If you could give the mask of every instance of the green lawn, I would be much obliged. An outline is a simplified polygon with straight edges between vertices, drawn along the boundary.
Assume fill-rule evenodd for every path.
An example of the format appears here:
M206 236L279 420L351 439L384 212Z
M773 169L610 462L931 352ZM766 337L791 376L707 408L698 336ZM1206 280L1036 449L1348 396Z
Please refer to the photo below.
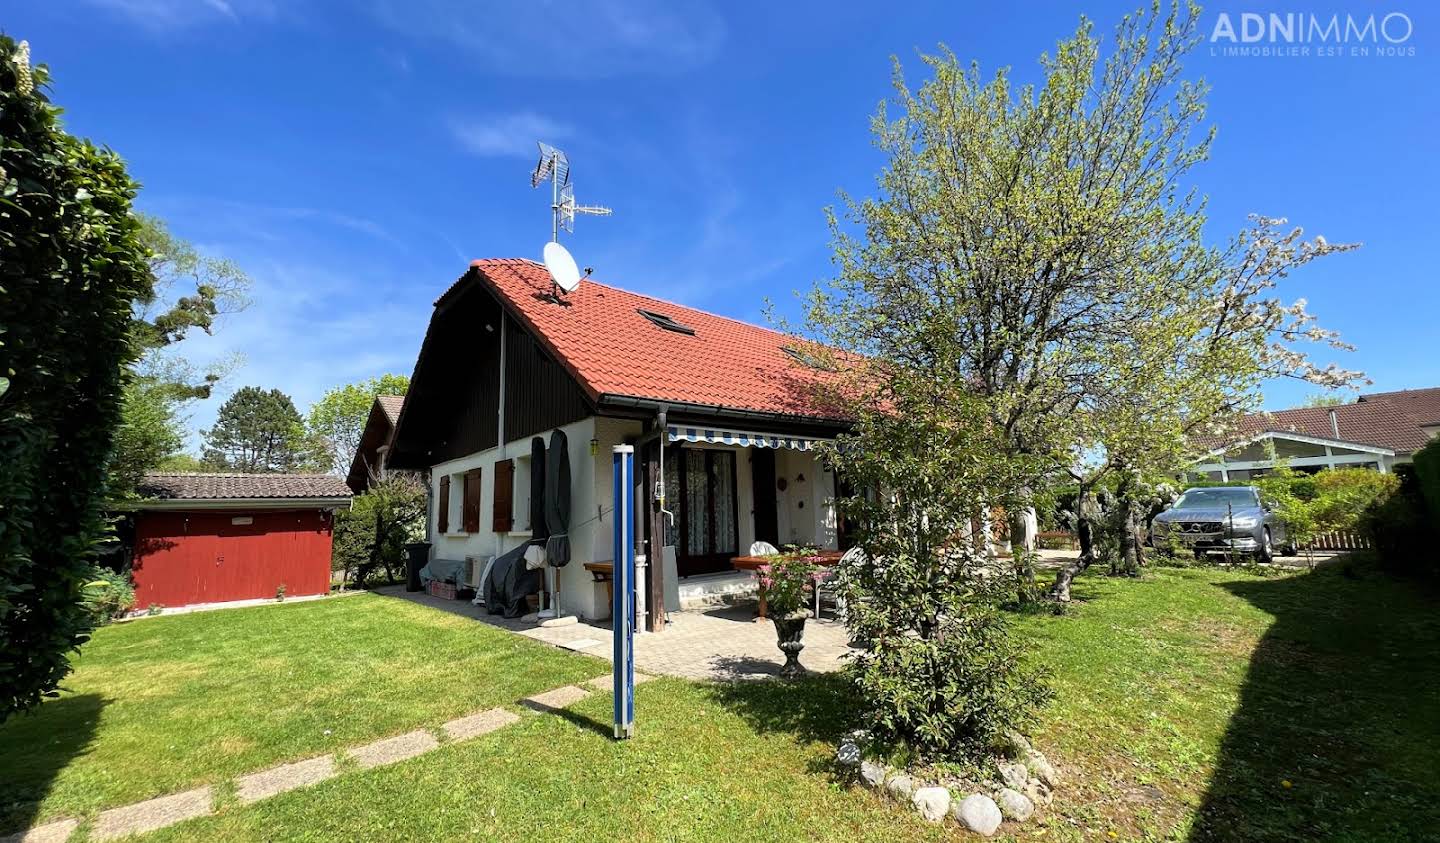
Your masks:
M529 694L605 673L606 662L560 651L460 617L394 599L365 594L327 600L146 619L102 628L82 650L59 698L0 726L0 834L58 816L77 816L249 772L283 760L298 759L445 720L477 709L511 703Z
M1068 776L1058 798L1035 822L1003 831L1036 840L1423 840L1440 825L1440 598L1357 566L1275 577L1211 569L1153 569L1141 580L1082 579L1070 615L1019 617L1018 626L1052 670L1056 696L1033 735ZM641 685L637 700L638 738L622 745L609 739L609 697L597 694L560 715L531 715L497 732L377 771L357 772L248 807L226 802L218 814L153 835L156 840L350 840L571 839L696 840L773 839L910 841L952 837L840 778L830 764L833 741L850 723L851 700L834 677L791 684L702 685L667 679ZM7 793L41 784L68 760L45 804L46 813L95 805L102 785L167 790L263 765L263 753L220 766L215 747L246 740L274 749L268 728L251 723L286 683L264 679L264 692L236 692L233 684L251 684L267 658L299 659L313 719L288 726L287 744L343 718L351 727L287 755L301 756L518 698L528 692L604 672L580 656L538 649L468 621L395 601L368 598L167 619L105 630L85 650L73 693L39 716L0 728L0 757L51 756L50 765L0 773ZM209 751L185 747L144 723L143 709L184 717L147 699L150 684L133 678L135 665L191 664L195 693L186 706L222 710L237 693L254 706L187 740L209 739ZM200 624L223 622L251 632L240 664L225 666ZM257 625L273 637L327 638L305 655L280 656L292 647L256 636ZM112 700L89 718L65 701L88 693ZM93 737L87 754L68 736L54 749L43 741L76 728ZM451 658L471 659L466 667L430 667ZM206 664L228 682L204 680ZM186 664L177 652L208 651Z

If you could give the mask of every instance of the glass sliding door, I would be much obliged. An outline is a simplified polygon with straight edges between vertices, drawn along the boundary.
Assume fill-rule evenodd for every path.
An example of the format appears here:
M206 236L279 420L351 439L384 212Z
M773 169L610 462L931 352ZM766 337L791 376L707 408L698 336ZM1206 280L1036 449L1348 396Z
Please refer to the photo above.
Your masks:
M676 447L672 459L667 460L667 495L679 504L674 531L669 535L677 550L677 568L680 576L730 570L729 560L737 554L738 534L736 488L736 457L733 451Z

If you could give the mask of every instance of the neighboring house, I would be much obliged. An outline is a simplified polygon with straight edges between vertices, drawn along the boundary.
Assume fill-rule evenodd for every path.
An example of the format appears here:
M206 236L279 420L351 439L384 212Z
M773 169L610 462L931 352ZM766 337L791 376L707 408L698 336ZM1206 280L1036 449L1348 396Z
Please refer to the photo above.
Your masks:
M1420 423L1422 430L1431 438L1440 434L1440 387L1365 394L1360 396L1358 400L1361 404L1385 402L1398 408Z
M673 548L679 578L731 570L729 558L745 554L754 540L837 548L834 476L817 461L812 445L847 428L842 412L822 408L806 389L827 375L806 365L784 334L590 281L568 295L556 295L546 269L530 260L478 260L436 303L387 462L391 468L430 471L432 557L445 560L486 559L530 541L531 440L562 429L569 440L571 563L560 571L564 609L595 620L610 614L604 584L595 582L582 563L612 560L612 446L636 444L638 537L648 536L651 499L663 442L667 510L664 544Z
M388 457L393 444L394 435L404 403L404 396L381 395L376 397L367 418L356 453L345 482L355 494L363 494L367 489L372 478L383 478L387 467Z
M307 474L247 474L148 473L138 489L144 499L133 503L135 526L132 572L138 609L159 605L167 607L275 597L282 587L287 596L327 593L330 583L333 511L350 505L350 491L339 477Z
M1188 470L1193 474L1202 474L1213 480L1240 480L1266 474L1281 460L1296 470L1312 472L1326 468L1361 467L1387 472L1395 465L1410 462L1414 452L1425 445L1440 429L1440 388L1363 395L1354 403L1323 407L1309 407L1243 416L1230 435L1203 440L1210 452Z

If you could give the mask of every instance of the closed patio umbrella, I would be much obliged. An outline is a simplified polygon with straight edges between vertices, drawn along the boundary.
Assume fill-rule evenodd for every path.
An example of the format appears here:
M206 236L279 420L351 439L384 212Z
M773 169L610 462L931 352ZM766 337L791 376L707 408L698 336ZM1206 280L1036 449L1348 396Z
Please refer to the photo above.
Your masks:
M532 542L543 543L550 534L547 522L546 509L546 478L547 474L546 447L543 437L537 436L532 438L531 448L530 485L530 496L529 507Z
M546 457L546 479L544 492L545 506L545 524L549 534L546 543L547 564L554 567L555 618L561 616L559 589L560 576L558 569L567 565L570 560L570 544L568 535L571 501L571 483L567 435L557 428L552 434L548 453Z

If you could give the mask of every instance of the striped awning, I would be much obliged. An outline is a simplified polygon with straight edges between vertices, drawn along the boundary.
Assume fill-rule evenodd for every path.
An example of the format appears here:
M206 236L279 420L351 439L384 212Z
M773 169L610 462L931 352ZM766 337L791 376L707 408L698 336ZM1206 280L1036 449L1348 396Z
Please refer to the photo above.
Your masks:
M811 451L818 442L829 441L792 436L754 432L674 426L669 426L668 431L668 441L703 442L713 444L763 448L785 448L802 451Z

